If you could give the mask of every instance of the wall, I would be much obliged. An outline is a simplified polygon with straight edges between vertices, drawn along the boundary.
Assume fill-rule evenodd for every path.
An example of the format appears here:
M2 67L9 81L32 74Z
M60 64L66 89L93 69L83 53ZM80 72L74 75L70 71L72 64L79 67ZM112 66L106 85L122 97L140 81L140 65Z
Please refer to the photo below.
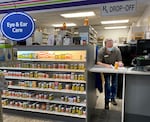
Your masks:
M150 4L145 10L143 13L143 14L139 19L137 22L138 23L133 23L131 27L130 28L128 35L128 40L132 40L133 34L133 33L140 32L144 32L144 33L148 31L150 31L150 13L149 15L150 8ZM148 38L147 36L146 38Z
M127 37L127 36L129 29L122 29L110 30L98 29L100 30L95 30L98 32L97 37L102 36L104 36L104 40L106 38L112 38L115 42L116 43L120 42L119 41L119 37Z
M150 26L150 13L149 15L150 10L150 6L148 6L145 10L143 14L140 18L136 25L137 26Z

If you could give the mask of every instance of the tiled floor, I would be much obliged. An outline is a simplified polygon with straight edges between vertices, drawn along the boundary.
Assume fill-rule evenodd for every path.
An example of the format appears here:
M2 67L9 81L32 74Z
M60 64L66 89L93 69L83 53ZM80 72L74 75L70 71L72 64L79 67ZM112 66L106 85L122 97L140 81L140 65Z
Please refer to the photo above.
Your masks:
M20 116L7 114L4 114L3 117L3 121L6 122L55 122L53 121L49 121L43 120L32 118L28 118Z
M104 97L103 93L99 93L97 90L97 97L98 95L96 106L95 113L93 117L94 118L93 122L121 122L121 100L117 99L118 105L116 106L110 105L110 109L109 111L107 110L102 109L104 108ZM33 118L29 117L26 117L13 114L4 113L3 116L3 122L63 122L61 121L51 120L47 120L43 118L31 117Z
M98 89L97 91L96 89L96 93L98 97L97 96L96 109L103 109L104 107L104 94L103 93L99 93ZM122 100L120 99L116 99L116 100L118 104L117 106L112 106L114 105L110 104L110 110L119 111L121 112L122 106Z

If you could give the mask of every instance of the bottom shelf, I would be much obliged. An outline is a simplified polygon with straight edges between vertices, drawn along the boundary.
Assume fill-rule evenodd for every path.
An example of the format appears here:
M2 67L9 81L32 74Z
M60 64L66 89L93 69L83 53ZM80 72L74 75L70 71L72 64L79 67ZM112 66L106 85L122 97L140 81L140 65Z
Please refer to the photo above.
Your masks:
M73 117L82 118L86 118L86 115L81 115L68 113L60 112L53 111L49 111L37 109L30 109L28 108L24 109L26 108L22 108L11 106L2 106L2 108L9 109L19 110L33 112L44 113L48 114L52 114L66 116Z

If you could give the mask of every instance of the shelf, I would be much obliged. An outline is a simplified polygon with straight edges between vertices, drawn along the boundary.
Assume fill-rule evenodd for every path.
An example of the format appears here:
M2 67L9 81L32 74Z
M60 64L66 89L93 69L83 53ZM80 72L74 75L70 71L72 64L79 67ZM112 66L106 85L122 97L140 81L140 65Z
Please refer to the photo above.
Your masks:
M97 38L93 36L88 36L92 39L95 40L97 40Z
M2 98L12 99L19 100L33 101L42 102L54 103L59 104L63 104L70 105L79 106L86 107L86 104L83 102L79 103L75 103L71 102L73 103L68 102L64 102L57 98L53 100L42 99L30 98L14 97L15 96L4 96L3 94Z
M41 62L45 61L49 61L50 63L50 61L54 62L58 62L56 61L61 62L86 62L86 60L67 60L53 59L54 60L46 59L27 59L19 58L16 60L25 61L43 61Z
M33 70L40 71L53 71L66 72L85 72L85 70L81 70L67 69L58 69L50 68L52 69L44 68L28 68L14 67L0 67L0 69L11 70L30 70L35 71Z
M96 44L97 44L97 41L91 40L89 40L89 43Z
M97 34L97 30L96 32L95 29L91 26L89 26L89 30L95 33L96 34Z
M45 113L49 114L60 115L73 117L82 118L86 118L86 115L82 115L67 113L61 112L49 111L37 109L31 109L27 108L27 109L17 107L9 106L2 106L2 108L11 109L17 110L28 111L32 112Z
M25 87L13 86L9 86L7 87L11 89L15 89L28 90L37 91L41 91L54 92L63 93L76 94L81 94L85 95L86 93L84 90L83 92L79 91L68 90L62 89L63 90L54 89L50 89L36 88Z
M42 34L47 35L51 34L50 33L42 32Z
M75 80L65 79L61 79L47 78L36 78L22 77L9 76L5 76L5 79L14 79L25 80L29 80L42 81L53 81L66 82L79 83L86 83L86 81L82 80Z

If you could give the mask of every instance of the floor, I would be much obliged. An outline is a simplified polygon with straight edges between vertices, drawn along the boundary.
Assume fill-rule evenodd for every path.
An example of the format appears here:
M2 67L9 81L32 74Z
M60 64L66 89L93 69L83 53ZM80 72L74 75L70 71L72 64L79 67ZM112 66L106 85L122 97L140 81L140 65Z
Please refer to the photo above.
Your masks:
M97 91L96 89L96 93L98 97L97 99L96 106L95 108L98 109L103 109L104 107L104 94L103 93L99 93L98 89ZM116 100L118 104L117 106L112 106L114 105L110 104L110 110L119 111L121 112L122 106L122 100L120 99L116 99Z
M122 100L120 99L116 99L116 100L118 104L117 106L112 106L114 105L110 104L110 110L105 110L104 107L104 95L103 93L99 93L97 89L97 96L98 96L96 105L95 114L93 118L94 118L94 121L92 122L121 122L121 116L122 104Z
M95 113L93 117L94 118L93 122L121 122L121 110L122 106L121 101L120 99L117 99L118 105L116 106L114 106L110 104L110 110L106 110L102 109L104 108L104 97L103 93L99 93L97 90L97 96L98 96L96 105L95 109ZM4 113L3 116L3 122L63 122L61 121L47 120L42 118L32 117L33 118L29 117L21 116L13 114Z

